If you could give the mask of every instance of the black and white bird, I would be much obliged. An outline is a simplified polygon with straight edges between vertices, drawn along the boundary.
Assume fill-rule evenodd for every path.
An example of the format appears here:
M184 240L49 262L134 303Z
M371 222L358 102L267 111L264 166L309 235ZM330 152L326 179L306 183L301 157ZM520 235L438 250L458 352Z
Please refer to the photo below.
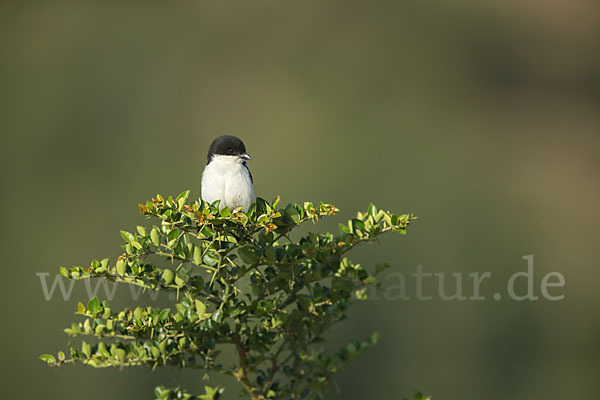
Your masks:
M252 159L247 153L244 143L238 137L227 135L215 138L208 151L207 164L202 175L201 190L201 198L205 201L211 203L220 199L219 209L228 206L231 210L242 206L244 211L248 211L249 207L253 204L255 199L253 179L246 161Z

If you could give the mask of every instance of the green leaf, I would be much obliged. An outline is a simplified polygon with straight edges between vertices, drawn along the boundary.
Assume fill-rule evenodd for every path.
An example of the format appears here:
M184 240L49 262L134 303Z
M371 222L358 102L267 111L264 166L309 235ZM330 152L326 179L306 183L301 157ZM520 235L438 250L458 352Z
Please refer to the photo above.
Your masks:
M166 395L165 397L167 391L165 387L163 386L159 386L155 388L155 395L158 399L162 399L166 397Z
M121 362L125 360L127 354L125 350L117 347L118 346L113 346L115 347L111 347L110 354L116 359Z
M116 264L116 268L117 272L120 276L124 276L126 272L127 265L124 259L123 258L119 258Z
M173 229L167 232L167 240L170 242L174 241L178 238L179 234L179 230L176 228ZM173 243L169 243L170 246Z
M195 276L194 275L193 282L194 287L198 289L202 289L203 288L205 283L203 278L199 275Z
M207 386L205 386L205 394L200 395L198 398L201 400L218 400L223 393L224 392L224 388L218 387L218 386L214 388Z
M206 311L206 306L204 303L197 299L195 299L195 304L198 316L201 320L204 319L204 315Z
M150 349L149 349L152 356L152 357L156 359L160 357L161 353L159 348L155 346L151 346Z
M193 257L193 263L196 265L200 265L202 261L201 251L200 247L196 246L194 246Z
M376 274L380 273L382 271L387 269L391 267L391 265L387 263L379 263L381 264L377 264L375 268L376 270Z
M288 204L285 209L285 214L290 218L291 218L294 223L297 224L300 222L301 218L300 212L298 210L293 204Z
M156 246L159 246L160 242L160 235L159 231L157 227L153 227L151 230L151 235L150 233L152 243Z
M210 227L210 226L207 225L203 227L198 234L198 238L204 239L213 237L215 233L214 232Z
M217 265L219 260L219 257L215 250L209 251L204 255L203 260L204 264L205 264L212 267Z
M368 276L361 280L365 284L370 284L374 282L375 282L376 279L375 276Z
M82 341L82 352L88 359L91 355L91 345L84 341Z
M350 228L345 224L341 224L340 222L339 227L339 229L340 233L347 234L351 233L350 232Z
M98 345L97 353L106 358L110 358L110 354L106 347L106 344L103 342L99 342Z
M170 269L165 269L162 274L162 277L166 285L167 284L168 285L172 283L175 277L175 273Z
M144 311L141 307L137 307L134 309L133 316L135 320L140 320L144 315Z
M274 208L279 204L280 200L280 196L278 196L280 195L276 196L272 203L272 207Z
M176 201L178 206L178 210L181 211L181 210L186 203L189 196L190 192L191 191L187 190L178 195L175 201Z
M240 257L246 264L250 264L257 260L258 260L259 256L257 255L256 250L253 246L248 245L242 247L238 249L238 253Z
M427 396L424 396L421 392L417 392L414 396L414 400L431 400L431 398Z
M371 203L368 208L368 209L367 213L374 218L376 215L377 214L377 210L374 204L372 203Z
M353 219L351 220L352 224L352 232L354 233L362 231L365 229L365 223L362 221L358 219Z
M223 314L221 309L218 309L217 311L213 313L212 318L213 321L217 322L221 322Z
M83 331L85 334L89 334L93 332L92 331L90 321L89 319L86 319L83 326Z
M313 218L317 216L318 216L318 209L317 211L312 202L305 202L304 204L304 208L308 217Z
M97 297L93 297L95 298L90 299L87 305L87 308L90 313L90 314L95 315L100 312L102 311L102 306L101 306Z
M187 281L184 276L179 275L181 274L176 274L175 277L174 281L175 285L179 287L183 287L187 282Z
M134 240L134 236L130 233L122 230L123 231L120 231L122 238L128 243L129 243Z
M56 360L54 356L49 354L44 354L39 357L40 360L44 361L50 365L52 365L56 363Z
M373 332L369 337L369 344L373 345L379 342L380 338L380 333L378 332Z
M77 312L81 314L84 314L86 310L85 306L80 302L79 302L77 306Z
M159 319L161 322L165 322L168 318L171 311L169 308L166 308L161 311L159 315Z
M270 264L274 264L277 262L276 249L272 246L268 246L265 250L265 256L267 260Z

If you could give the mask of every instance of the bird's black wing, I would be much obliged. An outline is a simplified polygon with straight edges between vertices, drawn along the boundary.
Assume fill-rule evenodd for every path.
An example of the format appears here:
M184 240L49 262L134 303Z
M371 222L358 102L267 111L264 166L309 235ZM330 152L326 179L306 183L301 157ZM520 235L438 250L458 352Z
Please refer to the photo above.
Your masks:
M253 183L253 177L246 162L244 160L243 165L246 169L250 177L252 185Z

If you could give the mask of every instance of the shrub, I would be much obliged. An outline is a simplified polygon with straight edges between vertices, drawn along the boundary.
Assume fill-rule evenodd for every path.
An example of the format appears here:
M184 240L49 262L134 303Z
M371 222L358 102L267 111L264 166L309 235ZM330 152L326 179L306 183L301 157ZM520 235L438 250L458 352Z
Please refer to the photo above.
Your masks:
M92 298L86 305L79 303L76 312L84 319L65 330L71 337L96 337L94 345L83 340L76 348L69 345L68 356L61 352L56 356L46 354L40 357L53 367L78 362L94 367L171 366L219 373L234 377L251 399L282 399L323 398L332 377L343 364L352 360L377 341L376 333L363 341L355 340L331 354L320 347L328 330L346 317L349 305L366 298L366 286L376 284L376 274L390 266L386 263L377 265L370 271L346 258L346 253L360 243L373 241L386 231L404 233L414 217L408 214L398 215L379 210L374 205L339 227L340 235L308 232L295 241L290 234L302 223L335 214L339 209L330 204L291 204L278 209L279 197L270 203L259 198L247 213L226 208L219 211L218 203L208 204L200 200L188 203L189 190L174 198L158 196L138 207L143 215L157 221L149 230L138 225L136 233L122 231L124 253L112 265L108 259L92 261L89 268L76 267L60 269L62 276L71 279L99 278L140 286L146 290L172 291L176 294L174 308L139 307L113 310L107 302ZM154 389L158 399L217 399L224 391L219 387L206 387L204 395L192 396L180 388L168 389L161 386ZM232 366L221 364L220 352L228 346L235 350L237 362Z

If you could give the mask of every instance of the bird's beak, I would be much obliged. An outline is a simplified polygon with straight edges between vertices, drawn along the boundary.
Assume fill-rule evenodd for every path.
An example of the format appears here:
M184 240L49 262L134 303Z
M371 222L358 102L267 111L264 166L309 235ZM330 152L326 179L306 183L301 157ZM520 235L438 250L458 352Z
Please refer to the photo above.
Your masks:
M239 157L245 160L251 160L251 158L249 154L245 153L246 154L243 154Z

